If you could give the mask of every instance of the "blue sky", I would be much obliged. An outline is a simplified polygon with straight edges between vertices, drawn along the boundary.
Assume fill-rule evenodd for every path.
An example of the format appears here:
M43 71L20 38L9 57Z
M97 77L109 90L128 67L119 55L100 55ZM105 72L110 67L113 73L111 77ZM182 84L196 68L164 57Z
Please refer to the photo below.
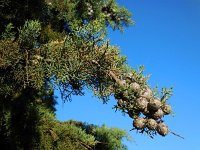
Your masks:
M105 124L110 127L116 127L124 129L133 137L134 142L125 142L128 146L129 150L160 150L162 147L162 150L200 150L200 132L199 128L200 120L199 118L200 102L200 22L200 0L119 0L118 2L130 10L133 14L133 20L135 21L135 25L130 27L123 33L110 31L109 36L112 44L119 46L122 51L122 54L128 56L128 64L136 69L140 65L145 65L145 74L152 74L149 83L154 88L157 84L159 88L166 87L174 86L174 93L169 102L172 105L175 116L168 116L164 118L165 121L171 130L185 137L184 140L177 137L171 134L164 138L159 136L152 139L145 135L138 134L134 131L128 132L132 127L132 121L128 116L124 116L119 112L115 112L112 108L116 101L112 97L108 104L104 105L103 106L102 101L92 96L92 93L87 92L85 96L79 97L74 96L73 101L62 104L62 100L58 99L59 103L57 106L57 119L64 121L70 119L72 119L99 125Z

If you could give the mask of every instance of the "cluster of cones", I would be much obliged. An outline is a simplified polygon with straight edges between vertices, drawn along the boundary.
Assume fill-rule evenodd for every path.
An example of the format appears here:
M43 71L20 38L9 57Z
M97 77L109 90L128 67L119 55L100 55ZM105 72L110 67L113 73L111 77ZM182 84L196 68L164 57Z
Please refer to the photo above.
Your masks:
M167 126L162 119L165 115L169 115L172 111L172 109L170 105L165 103L167 102L166 101L162 101L161 98L156 97L152 90L146 85L142 85L141 83L137 83L134 78L132 73L131 75L130 75L124 79L120 80L118 79L117 81L121 88L117 93L116 91L115 97L118 101L116 107L116 108L121 110L126 113L132 118L134 119L133 124L134 129L136 129L142 131L153 131L156 133L158 133L163 136L166 136L170 131Z

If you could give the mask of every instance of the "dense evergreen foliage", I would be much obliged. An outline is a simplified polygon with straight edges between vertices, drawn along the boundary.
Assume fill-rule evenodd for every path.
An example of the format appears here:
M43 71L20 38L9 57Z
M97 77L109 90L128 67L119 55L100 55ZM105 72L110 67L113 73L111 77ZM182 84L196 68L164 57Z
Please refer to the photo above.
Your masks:
M116 47L111 45L106 39L108 26L114 30L120 30L132 24L131 15L126 9L118 5L115 0L28 0L24 1L16 0L2 0L0 3L0 145L6 149L22 149L26 150L31 149L57 149L61 150L65 149L74 150L80 149L107 150L126 149L126 146L122 144L122 139L125 138L129 139L127 133L121 129L102 127L74 121L61 122L55 119L55 110L56 98L54 94L54 89L59 89L64 101L71 101L71 95L84 95L84 89L89 89L105 103L109 100L109 97L114 95L118 101L115 107L136 120L141 114L145 115L145 119L154 119L156 123L161 125L163 115L171 113L171 108L165 103L171 94L171 89L168 90L164 88L160 96L156 91L151 89L147 83L148 78L143 75L143 68L141 67L139 71L134 70L126 64L126 57L120 55L120 50ZM157 133L165 136L169 131L165 126L159 129L155 128L150 129L151 125L147 120L149 127L134 123L134 127L141 132L145 132L152 136ZM144 101L138 101L141 97L149 100L145 103ZM160 97L159 105L154 99ZM147 106L143 105L148 103L148 110L144 111ZM164 111L161 117L158 112Z

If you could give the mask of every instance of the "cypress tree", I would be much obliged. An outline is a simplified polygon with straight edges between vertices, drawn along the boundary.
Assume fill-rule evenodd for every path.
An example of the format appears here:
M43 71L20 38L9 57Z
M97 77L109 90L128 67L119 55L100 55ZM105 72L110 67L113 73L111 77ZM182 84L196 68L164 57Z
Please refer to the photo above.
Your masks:
M147 82L148 77L143 75L143 66L137 71L126 64L126 57L121 55L119 48L111 45L107 39L107 29L119 30L123 32L124 27L132 26L131 14L126 8L119 6L115 0L37 0L33 1L29 0L24 1L16 0L2 0L0 3L0 108L0 145L6 149L28 150L37 149L56 149L61 150L66 149L73 150L82 149L105 150L126 149L126 146L122 144L122 138L130 139L125 131L117 128L109 128L104 125L100 127L99 126L73 121L61 122L55 119L55 111L56 97L54 94L55 89L59 88L63 101L71 101L71 95L84 95L84 89L89 89L106 104L110 96L114 96L117 101L115 108L129 115L133 120L133 128L142 133L146 133L152 137L157 133L164 136L170 131L163 122L162 117L171 113L171 108L166 102L172 94L172 89L163 88L160 97L156 89L151 89Z

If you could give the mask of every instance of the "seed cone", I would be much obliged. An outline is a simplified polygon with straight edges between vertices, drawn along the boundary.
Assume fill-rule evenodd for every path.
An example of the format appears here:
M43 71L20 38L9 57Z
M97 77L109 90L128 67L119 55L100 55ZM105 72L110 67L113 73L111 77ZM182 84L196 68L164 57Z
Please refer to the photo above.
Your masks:
M142 97L145 97L149 99L153 96L153 93L151 89L150 88L146 88L145 90L141 92Z
M143 110L146 108L147 108L148 102L149 101L145 98L141 98L143 97L140 98L136 100L136 105L138 109Z
M153 99L155 100L151 100L148 105L149 109L155 111L157 111L161 106L162 105L160 100L158 99Z
M148 119L146 125L147 128L151 130L155 130L156 129L158 124L157 124L156 120L152 119Z
M172 109L170 105L166 104L162 107L163 112L167 115L171 113L172 111Z
M133 126L137 129L141 129L145 127L145 122L147 121L143 118L137 117L139 118L136 118L133 122Z
M130 84L130 87L135 91L141 90L140 89L140 85L138 83L134 82Z
M169 130L166 124L162 123L159 123L157 126L157 131L160 135L165 136L169 133Z
M162 109L158 109L157 111L152 114L152 117L157 120L163 117L164 115L164 111L163 113Z

